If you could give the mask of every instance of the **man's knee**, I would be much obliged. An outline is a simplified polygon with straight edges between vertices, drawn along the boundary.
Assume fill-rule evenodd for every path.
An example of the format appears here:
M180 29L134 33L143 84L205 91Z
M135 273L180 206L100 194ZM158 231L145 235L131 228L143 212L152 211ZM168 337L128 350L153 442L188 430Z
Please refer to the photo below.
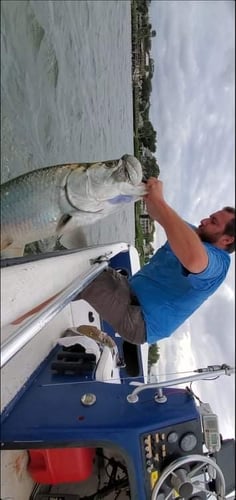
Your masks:
M121 325L120 329L121 333L119 332L121 336L131 343L136 344L142 344L146 342L146 327L144 319L141 310L140 306L136 306L132 305L128 309L125 316L121 319Z

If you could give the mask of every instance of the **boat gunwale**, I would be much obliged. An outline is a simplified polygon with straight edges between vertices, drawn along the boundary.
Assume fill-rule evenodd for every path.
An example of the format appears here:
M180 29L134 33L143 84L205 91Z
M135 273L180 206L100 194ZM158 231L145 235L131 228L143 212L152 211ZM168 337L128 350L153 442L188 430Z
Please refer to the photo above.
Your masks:
M46 259L51 258L63 256L72 254L81 253L85 251L102 248L108 248L114 245L119 245L123 244L127 245L127 251L131 245L122 241L117 242L113 242L105 244L101 244L88 246L77 249L70 249L56 250L48 252L36 254L32 254L19 257L6 258L0 259L0 266L2 269L8 267L32 262Z

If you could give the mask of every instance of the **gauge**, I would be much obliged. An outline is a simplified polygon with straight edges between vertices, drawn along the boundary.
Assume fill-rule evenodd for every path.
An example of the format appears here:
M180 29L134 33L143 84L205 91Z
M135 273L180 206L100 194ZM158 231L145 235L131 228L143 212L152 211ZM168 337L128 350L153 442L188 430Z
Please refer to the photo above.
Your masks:
M170 432L167 437L167 441L170 443L174 443L177 442L178 438L178 434L175 432Z
M180 447L183 451L188 452L192 451L195 447L197 443L197 439L195 435L192 433L186 433L182 438L180 442Z

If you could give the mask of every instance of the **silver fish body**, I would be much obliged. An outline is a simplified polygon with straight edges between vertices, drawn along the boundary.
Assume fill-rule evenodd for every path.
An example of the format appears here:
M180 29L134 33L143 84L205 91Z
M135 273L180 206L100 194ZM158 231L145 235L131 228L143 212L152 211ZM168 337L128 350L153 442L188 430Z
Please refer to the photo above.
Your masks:
M47 167L24 174L1 185L1 256L12 256L23 255L25 244L47 238L54 235L59 237L72 228L93 223L122 207L125 203L139 199L145 192L145 187L142 183L142 168L140 162L134 157L130 155L125 155L119 160L87 164L70 164Z

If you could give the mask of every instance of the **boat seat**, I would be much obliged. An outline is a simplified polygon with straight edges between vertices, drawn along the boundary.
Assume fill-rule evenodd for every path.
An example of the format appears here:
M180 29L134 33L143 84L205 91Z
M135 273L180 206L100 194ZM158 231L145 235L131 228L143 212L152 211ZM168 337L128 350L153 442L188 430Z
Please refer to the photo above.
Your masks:
M57 344L66 347L71 347L76 344L78 344L84 347L86 354L93 354L96 356L96 360L95 379L101 382L113 382L120 383L119 369L116 365L116 352L108 347L103 345L102 351L99 347L96 341L86 336L78 335L74 336L70 336L64 337L57 339Z
M115 367L116 369L115 362L115 356L114 356L112 351L109 347L105 346L104 346L99 360L96 368L95 377L97 381L104 381L111 382L114 377L114 373L116 372Z
M96 364L99 360L101 355L101 352L98 345L94 340L89 338L85 336L77 335L72 335L74 336L69 336L61 337L57 339L56 343L65 347L72 347L72 346L77 344L82 346L87 354L94 354L96 357Z

